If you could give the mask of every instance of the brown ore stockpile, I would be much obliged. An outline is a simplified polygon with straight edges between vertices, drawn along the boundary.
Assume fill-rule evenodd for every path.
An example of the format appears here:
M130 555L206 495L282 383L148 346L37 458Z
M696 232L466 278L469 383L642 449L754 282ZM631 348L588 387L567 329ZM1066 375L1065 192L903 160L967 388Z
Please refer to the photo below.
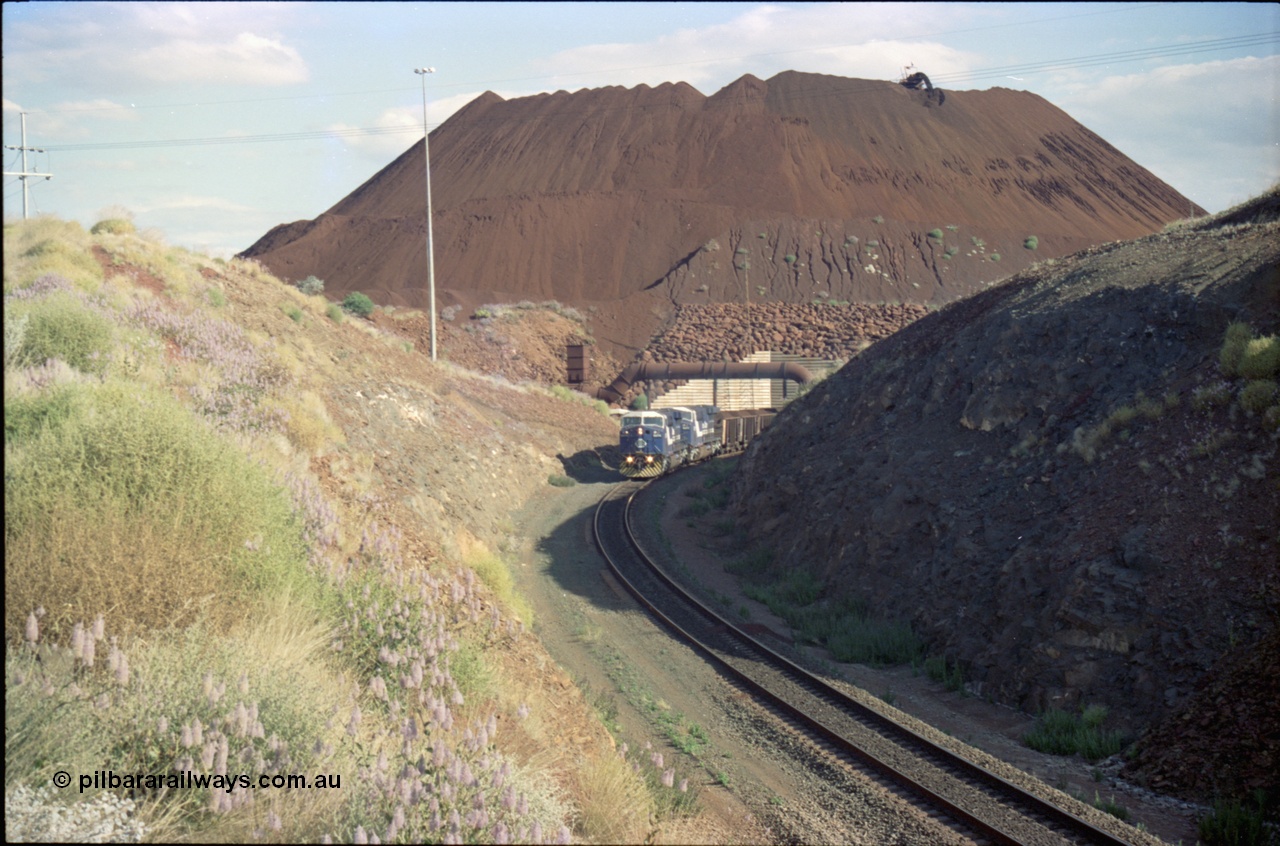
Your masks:
M1130 769L1156 787L1202 798L1280 786L1280 535L1280 434L1258 414L1203 401L1205 387L1223 384L1218 358L1227 325L1243 320L1264 336L1280 329L1280 188L1237 214L1133 241L1100 246L1029 270L928 316L877 343L786 409L744 455L736 476L733 508L755 544L775 551L774 571L808 570L825 586L824 597L858 597L885 618L910 621L937 653L959 663L973 692L1030 710L1108 705L1114 725L1145 736Z
M488 92L432 132L431 149L436 275L439 306L554 299L579 306L599 305L592 321L597 339L621 352L641 349L678 303L835 301L944 303L1042 258L1073 252L1096 243L1148 234L1198 208L1042 97L1006 89L948 92L942 105L933 93L886 82L787 72L765 81L747 75L708 98L685 83L561 92L506 101ZM320 217L275 227L245 252L288 280L320 275L331 295L359 289L383 304L426 306L425 209L422 144L417 144ZM1035 251L1023 247L1029 235L1039 239Z

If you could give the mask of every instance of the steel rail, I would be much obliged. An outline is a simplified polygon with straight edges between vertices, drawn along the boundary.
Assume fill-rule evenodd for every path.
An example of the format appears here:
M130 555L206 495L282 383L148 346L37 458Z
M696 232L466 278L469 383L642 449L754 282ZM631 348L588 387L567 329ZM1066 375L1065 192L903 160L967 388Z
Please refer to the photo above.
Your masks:
M1007 806L1011 799L1016 812L1023 816L1036 815L1073 834L1084 842L1109 846L1128 846L1128 842L1035 795L839 691L737 626L732 620L725 619L677 583L645 551L633 529L631 517L634 499L649 483L628 482L617 485L602 497L594 515L593 526L595 541L615 577L651 614L733 677L839 750L844 751L977 833L1003 844L1019 844L1023 841L939 793L812 716L737 668L732 662L657 606L623 571L616 548L611 555L602 530L602 517L607 505L622 500L619 530L625 543L641 564L709 624L730 634L733 640L784 674L810 694L845 712L848 716L926 761L931 757L933 766L998 792Z

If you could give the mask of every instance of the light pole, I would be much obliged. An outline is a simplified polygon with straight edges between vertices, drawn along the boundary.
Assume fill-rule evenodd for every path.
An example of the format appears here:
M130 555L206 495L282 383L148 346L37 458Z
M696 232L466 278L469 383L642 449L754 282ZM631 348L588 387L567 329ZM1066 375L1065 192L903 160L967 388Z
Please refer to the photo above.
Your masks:
M433 67L416 68L414 72L422 77L425 179L426 189L426 244L428 267L427 277L428 281L430 321L430 356L432 361L437 361L437 328L435 296L432 225L432 214L428 126L427 117L426 75L436 72Z

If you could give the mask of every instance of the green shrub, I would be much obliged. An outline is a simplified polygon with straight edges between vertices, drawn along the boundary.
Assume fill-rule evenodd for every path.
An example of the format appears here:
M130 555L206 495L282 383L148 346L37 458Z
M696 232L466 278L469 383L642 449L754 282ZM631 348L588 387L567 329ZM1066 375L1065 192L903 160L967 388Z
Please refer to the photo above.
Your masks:
M1261 413L1271 407L1276 400L1278 387L1276 381L1261 379L1249 381L1240 392L1239 396L1241 407L1252 413Z
M351 292L344 299L342 303L342 308L346 311L362 318L367 318L374 312L374 304L370 298L362 293L358 292Z
M1247 379L1271 379L1280 374L1280 337L1273 335L1250 340L1246 345L1238 367L1239 375Z
M336 303L329 303L326 309L326 315L335 323L341 324L344 318L342 309Z
M59 359L84 372L99 374L105 371L113 344L114 330L110 320L69 293L57 292L45 298L31 302L26 311L27 322L16 360L18 364L28 366L39 365L52 358Z
M285 306L283 310L288 317L296 323L300 323L303 318L303 313L301 309L295 306Z
M563 474L553 474L548 477L548 483L553 486L560 487L572 487L577 484L575 480Z
M927 237L937 240L942 240L944 236L942 230L938 228L935 228L927 233Z
M877 215L872 218L872 221L877 224L883 224L884 220L883 216Z
M1038 237L1034 236L1029 236L1025 239L1023 244L1024 248L1035 251L1038 247Z
M993 262L999 262L1001 259L1001 255L998 253L992 253L989 258Z
M879 247L879 241L874 239L866 241L866 245L869 247Z
M909 623L879 620L862 615L847 613L834 624L823 641L837 661L861 663L876 666L892 666L911 663L923 652L923 643Z
M226 305L227 301L225 296L220 289L210 287L208 290L207 295L209 303L216 308L220 308Z
M271 483L262 467L228 444L167 393L142 389L136 383L77 384L71 397L28 402L12 421L22 440L6 442L5 547L6 631L20 633L26 613L40 605L50 611L46 624L52 631L65 631L74 622L107 612L120 632L188 624L202 615L220 624L245 617L255 600L285 589L310 590L301 535L287 497Z
M318 295L322 293L325 285L324 281L313 275L309 276L295 284L300 292L306 295Z
M980 248L985 246L985 241L982 239L975 236L971 236L971 241L972 245L976 248Z
M1040 715L1031 731L1024 736L1024 741L1029 747L1045 753L1066 756L1079 754L1091 762L1103 759L1119 753L1123 747L1124 738L1122 732L1104 729L1102 725L1107 715L1107 709L1100 706L1090 706L1078 714L1057 709L1052 709Z
M649 400L646 393L639 393L632 401L630 405L631 410L642 411L649 409Z
M109 234L132 234L136 232L136 228L133 222L127 219L121 218L107 218L96 223L90 230L90 235Z
M34 437L47 428L56 429L76 414L82 391L77 385L56 385L46 390L8 397L4 404L5 439L7 444L17 445Z
M784 261L789 264L792 264L796 262L797 258L796 254L788 254L784 257Z

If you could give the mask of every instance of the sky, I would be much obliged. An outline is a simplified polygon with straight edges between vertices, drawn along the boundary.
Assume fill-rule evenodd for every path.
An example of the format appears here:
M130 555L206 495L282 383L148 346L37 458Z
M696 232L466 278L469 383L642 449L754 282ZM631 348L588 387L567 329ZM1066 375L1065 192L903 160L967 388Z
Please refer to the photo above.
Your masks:
M160 230L167 242L224 258L245 249L276 224L318 217L423 137L423 83L431 129L487 89L509 98L563 90L685 81L708 96L748 72L763 79L787 70L896 81L910 63L946 90L1013 88L1041 95L1209 212L1222 211L1280 181L1280 5L1272 3L398 3L37 2L3 2L3 150L6 174L22 171L21 115L26 112L27 171L53 175L27 179L28 212L91 224L126 209L140 229ZM23 216L23 180L4 176L4 220Z

